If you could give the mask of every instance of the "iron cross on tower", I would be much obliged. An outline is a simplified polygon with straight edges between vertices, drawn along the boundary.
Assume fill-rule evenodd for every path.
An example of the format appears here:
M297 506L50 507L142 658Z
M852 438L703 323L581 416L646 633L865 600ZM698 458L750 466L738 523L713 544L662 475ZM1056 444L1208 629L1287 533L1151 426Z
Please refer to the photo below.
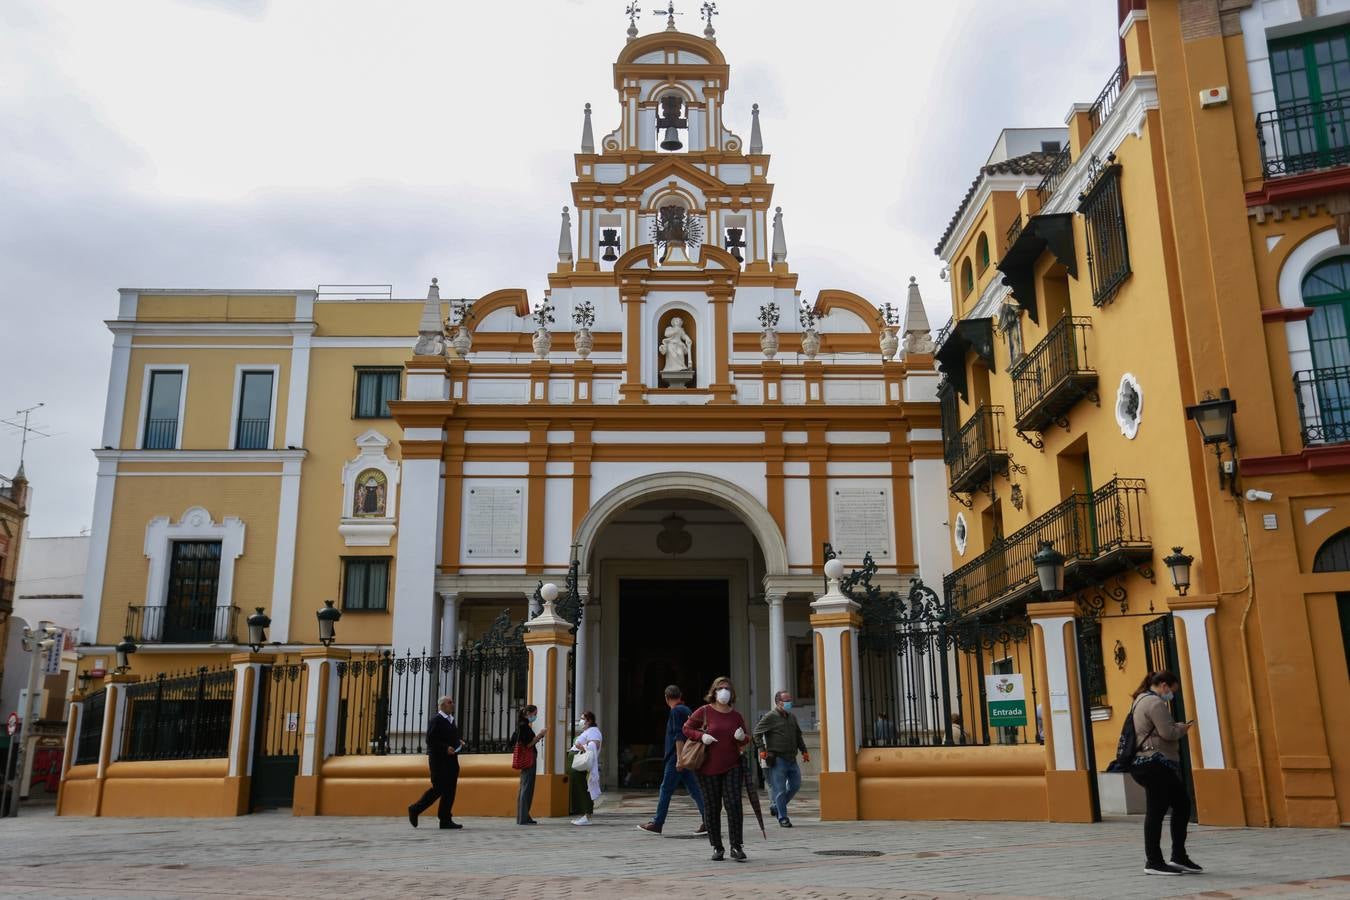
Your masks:
M667 14L667 30L675 30L675 25L674 16L684 14L676 12L674 7L673 0L668 0L668 7L666 11L657 10L653 10L653 14L658 15Z
M630 19L630 28L635 28L637 19L642 11L638 6L636 2L630 2L626 8L625 15Z
M712 17L719 14L715 2L703 2L701 9L701 13L706 22L708 28L712 29Z

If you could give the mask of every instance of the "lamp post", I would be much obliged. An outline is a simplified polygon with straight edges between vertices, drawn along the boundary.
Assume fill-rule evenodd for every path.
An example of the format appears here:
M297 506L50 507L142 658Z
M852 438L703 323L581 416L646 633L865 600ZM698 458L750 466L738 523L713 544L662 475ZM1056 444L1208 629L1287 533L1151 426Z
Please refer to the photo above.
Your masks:
M264 612L263 607L255 607L256 613L248 617L246 621L249 637L249 646L254 653L259 653L266 641L266 630L271 624L271 620Z
M329 599L324 601L325 606L316 612L316 617L318 622L319 640L325 647L331 646L335 639L335 624L341 617L341 611L335 608L333 600Z
M130 656L139 650L134 642L131 635L126 635L121 643L116 645L114 649L116 658L116 667L113 674L126 674L129 668L130 660Z
M1039 548L1033 559L1041 591L1047 599L1054 600L1064 593L1065 574L1065 556L1056 550L1050 541L1042 540L1039 544Z
M53 623L44 620L39 623L37 628L24 627L22 634L21 643L24 650L30 654L26 694L20 709L23 730L16 736L11 736L8 757L14 757L13 766L14 778L9 778L10 758L6 759L6 792L7 808L3 813L8 816L17 816L19 795L22 787L27 745L33 737L33 726L37 719L38 677L44 655L54 646L60 631Z
M1193 557L1184 553L1182 547L1175 545L1172 549L1173 553L1163 559L1163 563L1168 567L1171 581L1179 596L1186 596L1190 583L1190 569L1193 561Z
M1231 400L1228 388L1222 388L1217 399L1208 394L1201 402L1186 408L1187 418L1195 422L1205 446L1212 446L1219 462L1219 473L1220 487L1227 486L1234 495L1238 495L1237 482L1237 466L1235 454L1236 442L1234 419L1237 401ZM1229 448L1232 459L1226 461L1222 458L1224 445Z

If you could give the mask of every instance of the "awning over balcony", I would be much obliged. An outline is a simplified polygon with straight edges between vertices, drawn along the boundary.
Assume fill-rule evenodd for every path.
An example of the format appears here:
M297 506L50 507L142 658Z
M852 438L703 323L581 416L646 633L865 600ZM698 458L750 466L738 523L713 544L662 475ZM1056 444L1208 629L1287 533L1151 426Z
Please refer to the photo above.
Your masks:
M955 321L936 349L935 356L939 369L964 398L968 398L968 389L965 363L967 351L974 351L994 372L993 335L993 318L970 318Z
M1009 287L1012 295L1033 321L1039 322L1034 283L1034 270L1036 262L1047 247L1073 278L1077 278L1077 273L1071 213L1033 215L996 265L1004 275L1003 283Z

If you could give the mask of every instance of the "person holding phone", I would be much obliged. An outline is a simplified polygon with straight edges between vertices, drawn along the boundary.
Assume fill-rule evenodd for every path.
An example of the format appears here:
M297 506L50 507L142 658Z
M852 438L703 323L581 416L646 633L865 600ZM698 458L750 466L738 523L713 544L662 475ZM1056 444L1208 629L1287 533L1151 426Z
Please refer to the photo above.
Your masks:
M535 746L545 737L547 729L542 727L536 732L533 727L538 715L537 706L532 704L524 707L518 715L517 726L513 741L526 755L528 762L520 771L520 780L517 804L517 825L534 825L538 823L530 815L535 785L536 768L535 764L536 754Z
M1137 690L1131 711L1137 742L1136 756L1129 773L1146 791L1144 834L1146 857L1145 873L1152 875L1181 875L1185 873L1200 873L1204 870L1188 856L1185 848L1191 808L1189 795L1181 776L1180 761L1180 741L1185 738L1194 722L1179 723L1174 720L1170 705L1179 685L1179 679L1169 671L1163 670L1148 674ZM1162 821L1170 810L1171 850L1170 863L1164 860L1161 850Z

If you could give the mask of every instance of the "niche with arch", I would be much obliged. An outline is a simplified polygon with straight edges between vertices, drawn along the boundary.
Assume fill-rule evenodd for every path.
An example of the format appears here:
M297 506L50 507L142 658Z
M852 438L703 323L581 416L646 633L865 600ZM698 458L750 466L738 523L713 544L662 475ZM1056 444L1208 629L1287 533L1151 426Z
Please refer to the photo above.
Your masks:
M697 369L697 321L692 313L682 308L675 308L666 311L659 317L655 334L656 372L657 388L692 388L698 386ZM678 374L667 365L675 351L670 351L666 346L667 340L672 340L683 347L688 362L687 375ZM679 338L681 330L687 342ZM675 322L676 318L680 320L679 326Z
M359 453L344 464L342 473L343 491L342 514L338 528L346 546L388 546L396 531L396 515L397 493L400 471L398 462L387 457L387 449L392 441L372 428L354 440Z

